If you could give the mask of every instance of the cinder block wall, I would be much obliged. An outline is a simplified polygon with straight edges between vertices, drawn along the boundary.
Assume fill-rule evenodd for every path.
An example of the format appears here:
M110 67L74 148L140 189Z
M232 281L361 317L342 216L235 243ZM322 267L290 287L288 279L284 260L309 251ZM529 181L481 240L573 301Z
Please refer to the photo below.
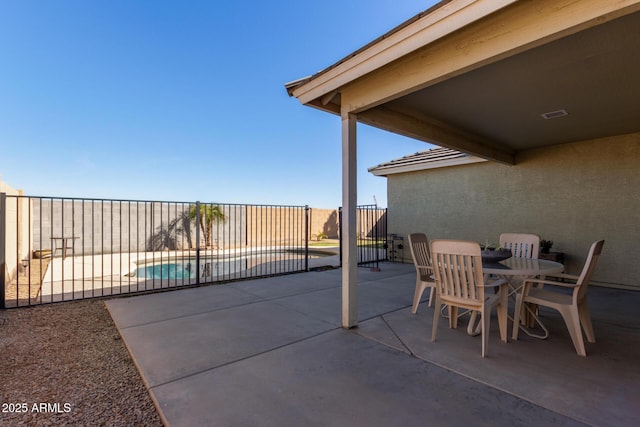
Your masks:
M590 244L598 239L605 239L604 251L594 277L595 282L605 285L640 290L640 168L640 133L615 137L574 143L526 151L518 156L516 165L510 166L489 162L393 175L388 176L388 210L389 232L405 236L414 231L426 232L430 239L446 238L496 242L501 232L521 232L538 234L544 239L555 241L552 251L565 252L567 271L577 273L584 263ZM405 260L410 263L410 252L405 250Z
M325 233L329 239L336 239L339 237L338 230L339 225L338 222L338 209L324 209L314 208L311 209L310 222L310 238L315 235L317 235L321 232Z
M33 230L23 229L20 236L31 236L31 247L34 251L53 249L52 236L73 238L74 255L196 248L196 224L188 218L188 214L191 204L185 203L113 201L45 198L33 198L31 202L31 209L21 209L25 216L24 224L30 224ZM212 223L211 246L216 249L231 249L245 247L290 245L295 246L303 245L305 240L305 207L240 205L230 205L220 204L226 220ZM308 238L322 231L330 238L337 238L337 210L309 208ZM13 231L16 227L15 215L7 218ZM15 197L8 211L15 212ZM205 237L201 236L201 245L205 245ZM9 243L9 247L14 248L17 243Z

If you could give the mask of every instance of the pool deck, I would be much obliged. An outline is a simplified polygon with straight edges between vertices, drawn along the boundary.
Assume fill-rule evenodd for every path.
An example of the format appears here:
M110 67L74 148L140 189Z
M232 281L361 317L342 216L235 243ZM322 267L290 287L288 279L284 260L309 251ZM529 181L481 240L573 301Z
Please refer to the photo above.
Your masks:
M106 304L166 425L175 426L356 426L423 425L526 426L636 426L640 417L640 321L637 315L640 293L593 287L589 295L597 344L587 344L588 358L577 357L560 316L553 312L541 312L552 336L545 341L526 337L504 344L499 341L496 318L492 319L488 358L480 357L481 338L466 335L464 319L456 331L441 322L436 343L429 341L434 310L422 303L416 315L409 313L416 278L412 265L383 263L379 271L359 269L359 327L349 330L341 329L341 269L320 271L108 300Z
M179 263L184 259L195 259L197 253L191 249L186 251L142 252L57 257L47 260L47 266L41 285L34 282L31 287L39 286L40 292L34 299L39 302L52 302L98 296L105 296L188 286L196 284L196 278L182 276L167 278L168 272L163 273L165 278L159 278L157 274L135 275L141 264ZM243 269L229 261L237 257L245 257L258 254L301 249L297 247L262 247L248 251L243 249L204 253L202 257L202 264L208 260L221 261L219 270L217 265L206 275L205 280L225 281L250 276L262 276L270 272L278 273L304 270L305 266L303 258L288 261L265 255L260 262L248 269ZM320 257L309 257L308 264L310 269L322 266L339 266L339 247L309 247L310 253L322 253L327 255ZM22 283L22 287L30 286ZM200 270L204 272L203 264Z

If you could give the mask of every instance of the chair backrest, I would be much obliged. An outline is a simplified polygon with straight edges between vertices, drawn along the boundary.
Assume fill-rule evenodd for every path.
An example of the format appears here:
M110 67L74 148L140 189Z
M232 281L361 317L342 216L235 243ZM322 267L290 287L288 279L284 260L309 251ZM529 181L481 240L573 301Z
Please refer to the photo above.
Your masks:
M540 242L540 238L537 234L514 233L502 233L499 239L500 247L511 250L513 257L520 258L525 258L538 259Z
M436 282L440 298L444 302L465 302L473 305L482 306L484 299L484 294L481 250L478 242L455 240L433 240L431 244L431 251Z
M598 260L601 254L604 242L604 240L600 240L595 242L591 245L587 259L580 275L577 281L579 285L576 296L578 301L581 301L586 295L589 283Z
M431 276L433 273L431 268L432 266L432 261L427 236L423 233L413 233L408 235L410 249L415 268L421 280L432 281Z

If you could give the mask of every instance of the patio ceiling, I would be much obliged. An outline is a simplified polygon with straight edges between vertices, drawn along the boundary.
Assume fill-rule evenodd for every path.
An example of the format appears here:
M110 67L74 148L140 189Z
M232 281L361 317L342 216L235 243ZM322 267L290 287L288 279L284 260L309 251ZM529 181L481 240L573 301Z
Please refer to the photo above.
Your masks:
M518 151L551 145L631 133L640 132L640 1L603 2L599 1L484 1L452 0L441 3L345 59L314 76L286 85L290 95L297 97L303 104L337 114L356 113L357 121L414 138L508 164L514 164ZM393 50L410 49L399 41L403 36L406 42L413 40L410 52L390 54ZM546 119L542 114L566 111L567 115ZM432 41L419 45L415 39L429 40L429 33Z

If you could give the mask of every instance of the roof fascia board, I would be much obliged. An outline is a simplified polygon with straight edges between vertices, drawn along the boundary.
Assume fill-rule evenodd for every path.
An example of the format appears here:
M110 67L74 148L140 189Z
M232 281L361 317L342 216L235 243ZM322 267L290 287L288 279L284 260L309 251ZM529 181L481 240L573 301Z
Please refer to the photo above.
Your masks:
M314 76L308 81L292 90L292 94L303 104L307 104L313 100L338 89L344 85L459 29L519 0L491 0L487 1L467 0L454 0L439 7L423 17L396 31L367 48L347 59L343 60Z
M640 0L621 0L614 2L598 0L537 0L518 3L504 13L491 16L473 26L469 26L441 42L434 43L411 55L407 55L393 64L350 83L341 89L343 103L348 98L349 105L342 105L342 109L355 114L424 87L514 55L532 48L640 10Z
M473 156L444 160L410 164L411 165L404 165L381 167L374 167L367 170L375 176L386 176L394 174L406 173L411 172L455 166L477 163L486 162L489 160Z

